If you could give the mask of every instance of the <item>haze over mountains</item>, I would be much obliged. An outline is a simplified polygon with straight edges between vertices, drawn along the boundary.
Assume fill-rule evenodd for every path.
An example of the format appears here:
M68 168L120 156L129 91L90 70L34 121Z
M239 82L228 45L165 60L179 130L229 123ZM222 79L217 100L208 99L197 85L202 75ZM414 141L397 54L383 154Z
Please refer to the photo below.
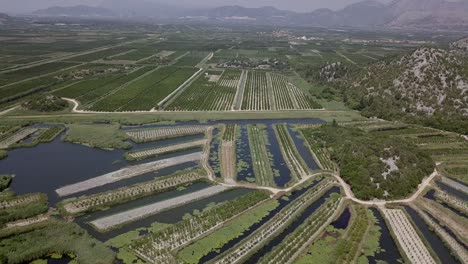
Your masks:
M84 6L64 7L52 7L34 12L35 15L50 16L91 17L101 17L137 20L200 20L233 21L260 24L291 25L321 26L328 27L346 26L357 27L398 27L425 28L431 29L438 28L460 28L468 26L468 1L428 0L394 0L387 5L375 0L367 0L350 5L342 9L335 11L328 9L320 9L306 13L301 13L290 11L280 10L273 7L249 8L237 6L225 6L209 9L203 9L185 8L139 0L128 1L124 0L104 0L99 7Z

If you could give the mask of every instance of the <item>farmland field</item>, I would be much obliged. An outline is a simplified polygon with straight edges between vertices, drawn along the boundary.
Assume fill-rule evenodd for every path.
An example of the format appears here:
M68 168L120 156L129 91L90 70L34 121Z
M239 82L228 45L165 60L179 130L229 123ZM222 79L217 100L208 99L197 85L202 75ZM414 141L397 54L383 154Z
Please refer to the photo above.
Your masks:
M464 98L454 101L452 94L462 92L468 81L465 60L449 63L453 55L463 52L453 42L465 37L462 30L410 31L371 29L297 27L289 23L288 13L268 8L259 9L273 17L267 24L250 9L246 17L242 6L216 10L216 19L201 14L158 21L159 14L171 15L165 8L152 13L149 2L144 8L152 16L129 21L134 9L123 9L119 12L126 20L104 16L53 16L33 14L13 17L0 13L0 263L84 263L89 264L136 263L217 263L319 264L328 263L467 263L468 143L462 118L447 121L439 111L451 102L457 102L452 111L463 111ZM391 62L420 48L451 55L422 56L405 74L409 81L418 72L422 79L439 70L434 63L447 70L430 80L447 83L447 94L443 85L433 85L434 97L417 105L420 112L410 116L410 108L404 108L409 93L393 93L401 69L385 70ZM374 76L364 74L374 67L391 76L364 89L358 83ZM384 101L376 92L384 85L390 85ZM87 8L69 6L58 13ZM117 6L89 9L100 13ZM437 107L425 107L428 101L438 102ZM439 124L448 124L449 132ZM422 82L411 88L424 87Z
M193 83L174 101L167 107L167 110L176 111L201 111L199 110L211 111L230 110L235 97L241 72L237 70L228 70L221 72L210 72L202 77L199 78Z
M127 111L150 110L158 105L158 103L175 90L197 71L191 68L163 67L149 72L149 74L142 77L123 87L114 93L93 104L89 109L96 111Z

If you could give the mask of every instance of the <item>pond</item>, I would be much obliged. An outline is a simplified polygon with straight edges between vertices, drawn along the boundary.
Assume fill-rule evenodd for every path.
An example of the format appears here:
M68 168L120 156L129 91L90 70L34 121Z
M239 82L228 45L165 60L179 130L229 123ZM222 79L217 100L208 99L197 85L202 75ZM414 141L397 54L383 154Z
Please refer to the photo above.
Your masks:
M348 227L349 221L351 217L351 213L349 207L346 207L345 209L338 218L337 220L332 223L332 226L336 229L345 229Z
M46 193L49 198L50 205L55 205L59 198L55 191L58 188L70 184L82 181L129 166L200 151L199 149L183 151L135 162L126 161L124 157L125 150L115 150L109 151L60 141L60 137L58 137L50 143L41 144L33 148L22 148L9 151L8 158L0 161L0 174L14 174L15 176L11 185L12 190L18 194L22 194L38 192ZM92 192L104 191L112 188L124 186L143 181L152 179L157 176L167 175L180 170L189 168L198 165L194 162L189 162L160 170L156 173L151 173L139 176L113 184L93 189ZM152 144L139 144L138 148L146 148L152 146ZM90 192L80 193L83 194L89 194ZM163 140L159 144L165 144Z

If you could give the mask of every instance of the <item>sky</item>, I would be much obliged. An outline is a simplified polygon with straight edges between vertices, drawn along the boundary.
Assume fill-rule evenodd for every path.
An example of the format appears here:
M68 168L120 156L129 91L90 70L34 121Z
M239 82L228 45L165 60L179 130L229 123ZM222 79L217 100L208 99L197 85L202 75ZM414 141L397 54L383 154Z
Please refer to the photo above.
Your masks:
M306 12L314 10L318 8L328 8L336 10L351 4L362 0L145 0L143 1L161 2L173 5L178 5L190 7L199 7L203 8L208 7L213 7L227 5L238 5L248 7L273 6L280 9ZM0 12L13 13L23 13L35 11L35 10L52 6L94 5L93 6L99 5L102 0L0 0ZM385 3L392 0L378 0ZM136 0L127 0L130 2Z

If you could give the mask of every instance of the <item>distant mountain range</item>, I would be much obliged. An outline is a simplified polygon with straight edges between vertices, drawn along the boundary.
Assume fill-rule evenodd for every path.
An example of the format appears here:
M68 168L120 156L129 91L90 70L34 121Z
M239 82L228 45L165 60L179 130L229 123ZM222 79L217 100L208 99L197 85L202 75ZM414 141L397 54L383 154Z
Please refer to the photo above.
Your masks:
M276 25L290 25L336 27L364 27L425 28L431 29L438 28L463 28L468 27L468 1L462 0L458 1L438 0L395 0L387 5L374 0L366 0L346 7L340 10L320 9L307 13L301 13L290 11L280 10L273 7L249 8L237 6L224 6L211 9L198 10L148 2L144 0L104 0L99 7L82 6L66 7L52 7L34 12L35 15L49 16L92 17L111 17L123 19L142 20L198 20L235 21L245 23Z

